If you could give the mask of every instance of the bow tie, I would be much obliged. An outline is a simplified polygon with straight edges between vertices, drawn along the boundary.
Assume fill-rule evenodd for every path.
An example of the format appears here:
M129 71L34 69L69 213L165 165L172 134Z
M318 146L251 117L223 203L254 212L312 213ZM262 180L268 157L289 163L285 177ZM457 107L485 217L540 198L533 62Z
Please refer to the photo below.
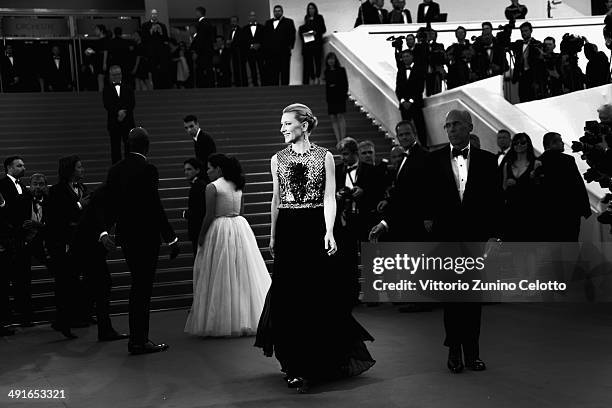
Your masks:
M347 172L350 172L357 169L358 168L358 164L355 164L351 166L347 166L346 169Z
M54 56L54 58L53 56L54 60L58 60L61 58L58 56Z
M500 150L497 154L498 156L505 155L505 152Z
M274 21L280 21L280 18L274 18Z
M122 84L119 82L115 83L112 84L115 86L119 86Z
M36 206L42 205L43 199L43 197L39 198L34 197L33 200L33 204Z
M255 26L258 24L256 23L250 23L251 26Z
M465 148L462 150L456 148L452 148L452 157L455 158L459 156L463 156L465 160L466 158L467 160L469 153L469 149L467 148Z
M72 183L71 186L73 189L77 189L79 188L79 184L77 183Z

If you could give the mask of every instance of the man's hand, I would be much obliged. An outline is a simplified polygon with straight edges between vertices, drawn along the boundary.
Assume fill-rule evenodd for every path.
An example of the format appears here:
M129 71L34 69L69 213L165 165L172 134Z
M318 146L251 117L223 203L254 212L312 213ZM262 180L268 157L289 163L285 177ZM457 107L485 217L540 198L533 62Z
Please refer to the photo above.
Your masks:
M433 225L433 221L431 220L424 220L424 226L425 230L429 233L431 233Z
M502 243L501 239L491 238L486 242L485 249L483 256L485 258L491 257L497 255L498 252L501 247Z
M376 243L378 240L379 236L386 232L386 228L383 223L379 223L373 227L370 232L368 238L370 242Z
M117 116L118 121L121 122L124 120L127 114L126 110L122 110L124 109L120 110L119 109Z
M180 252L180 246L178 242L178 241L174 243L169 245L170 247L170 252L169 259L171 260L176 259Z
M360 198L364 193L364 191L361 187L357 186L356 185L353 189L352 194L353 198L356 199Z
M110 235L106 234L100 238L100 241L106 250L110 252L116 249L116 245L113 239Z
M388 204L388 202L387 200L383 200L379 202L376 208L377 212L383 212L383 211Z
M2 194L0 192L0 207L3 206L4 206L5 202L5 200Z

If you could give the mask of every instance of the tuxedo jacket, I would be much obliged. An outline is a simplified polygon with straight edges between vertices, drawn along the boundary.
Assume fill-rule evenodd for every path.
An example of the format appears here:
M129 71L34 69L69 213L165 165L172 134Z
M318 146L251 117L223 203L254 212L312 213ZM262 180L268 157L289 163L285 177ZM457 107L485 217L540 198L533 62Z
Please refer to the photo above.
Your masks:
M426 191L425 184L426 180L425 171L429 154L420 145L416 144L410 148L403 165L393 181L393 188L391 189L387 207L385 207L383 218L387 223L390 233L394 240L403 241L419 241L425 239L424 218L425 212L424 203Z
M537 79L544 75L544 61L541 42L532 38L528 46L529 51L528 52L527 62L530 70L535 73ZM511 49L515 57L515 65L513 75L513 79L514 81L518 80L523 73L525 65L525 61L523 49L524 40L520 39L511 44Z
M426 184L427 189L425 209L425 219L433 221L433 238L438 241L486 242L490 238L500 236L500 216L503 212L503 202L501 186L498 175L497 164L497 158L491 153L471 146L469 160L468 177L462 201L460 197L451 162L451 149L448 145L431 153L427 161L425 174L427 179Z
M403 14L406 18L408 24L412 23L412 19L410 11L405 9L401 11L399 11L394 9L389 12L388 11L386 23L393 24L402 24L404 23L404 19Z
M407 100L412 99L414 100L413 106L421 106L423 103L423 94L425 83L425 77L426 73L425 68L422 64L413 63L413 67L409 75L407 75L407 71L401 61L398 64L398 70L396 76L396 96L400 102L402 98Z
M197 136L197 140L194 140L194 145L195 155L198 160L202 162L203 166L202 168L204 174L202 177L207 180L207 177L204 169L207 169L208 158L212 153L216 153L216 145L212 136L208 133L200 129L200 130Z
M206 213L206 208L205 191L207 184L207 180L199 176L198 176L196 180L192 183L189 191L187 208L185 212L185 217L187 221L187 226L189 239L193 242L198 240L199 235L204 217Z
M291 51L294 46L296 38L296 29L293 20L285 17L282 17L279 22L277 27L275 30L273 25L274 19L267 20L264 27L265 38L264 43L265 52L268 56L281 55L290 55Z
M555 220L562 220L564 216L581 217L579 216L587 217L591 215L591 209L588 194L586 190L584 180L577 167L574 157L557 151L545 151L538 159L542 164L541 179L540 184L542 188L542 197L553 197L563 191L563 205L558 207L552 206L546 208L545 212L551 215Z
M251 47L256 44L262 46L265 39L264 26L258 23L254 24L256 28L254 36L252 32L250 24L246 25L242 28L242 33L241 37L243 49L247 52L250 51L254 51ZM261 48L258 50L261 51Z
M103 103L107 113L107 129L111 131L122 129L127 132L135 127L134 116L133 112L135 107L135 97L134 90L124 82L122 82L120 88L120 96L118 96L114 86L110 83L105 84L103 91ZM123 121L119 122L117 118L117 115L120 110L126 110L126 116Z
M426 15L424 12L426 4L422 3L418 5L417 16L417 23L421 23L432 22L436 21L436 20L440 14L440 8L439 4L435 2L431 2L428 9Z
M83 210L75 229L73 247L77 250L92 251L98 251L105 253L106 251L99 241L100 234L104 231L108 223L107 219L108 213L104 210L107 206L108 191L106 185L102 183L91 195L89 204Z
M359 162L359 163L356 173L356 179L353 185L361 187L364 191L364 194L356 201L357 207L360 213L369 213L376 208L376 206L381 199L384 191L381 180L377 180L377 170L370 164ZM346 175L346 166L342 163L336 165L335 173L336 179L336 191L338 191L345 187Z
M10 60L6 55L2 55L0 61L0 67L2 76L2 80L4 85L12 85L15 77L21 77L23 74L23 69L20 58L13 56L13 64ZM23 82L23 77L19 79Z
M501 75L509 69L509 66L506 57L506 53L503 47L493 44L491 48L491 55L490 57L485 47L479 47L475 48L476 54L472 60L472 68L480 79L497 75ZM489 74L489 68L491 71Z
M586 84L587 88L591 88L611 83L610 82L610 71L609 62L607 57L603 51L598 51L594 57L587 63L586 70Z
M243 42L242 38L243 34L242 28L239 26L234 27L230 27L229 33L227 39L229 42L229 48L233 51L241 51L243 46ZM233 33L233 38L231 37Z
M74 239L74 234L83 210L78 204L81 198L87 196L87 188L83 183L78 183L79 194L76 193L67 182L60 182L50 187L49 192L48 202L45 209L47 213L47 233L50 238L47 242L48 248L61 249L72 244Z
M23 194L19 195L17 189L12 181L8 176L4 176L0 181L0 192L4 198L5 202L3 209L5 220L9 225L11 231L15 234L20 234L22 227L24 221L28 219L29 213L27 217L24 209L30 197L28 189L20 182Z
M157 168L140 155L133 153L129 153L126 158L111 167L107 175L108 203L107 207L108 215L106 219L107 225L106 232L115 223L122 242L147 247L159 245L162 237L167 242L171 242L175 237L174 231L169 223L158 192L159 178Z
M53 56L48 56L45 60L43 67L44 71L42 75L45 80L45 86L52 86L54 90L63 90L68 88L72 81L71 75L69 58L62 55L59 60L59 68L56 64Z
M362 24L381 24L376 6L375 8L370 1L371 0L366 0L359 8L357 17L354 26L356 27Z
M215 27L205 18L201 21L197 22L196 26L197 28L197 34L193 39L191 46L191 50L195 52L198 56L198 60L202 62L210 62L211 59L214 52L214 44L216 33Z

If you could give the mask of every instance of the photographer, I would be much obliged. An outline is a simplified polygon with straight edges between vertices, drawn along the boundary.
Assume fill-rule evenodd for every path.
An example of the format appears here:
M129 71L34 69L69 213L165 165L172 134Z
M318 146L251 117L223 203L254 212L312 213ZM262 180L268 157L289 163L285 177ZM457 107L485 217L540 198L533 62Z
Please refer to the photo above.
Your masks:
M358 260L359 242L367 240L369 230L377 220L373 220L377 203L382 197L381 183L378 179L376 170L372 165L361 162L357 142L354 138L343 138L337 146L342 158L342 163L336 165L336 192L337 210L334 235L338 243L338 257L342 260L339 264L347 267L346 272L355 278L351 289L353 299L357 302L359 293L359 281Z
M561 77L561 54L554 52L556 45L555 39L551 37L546 37L544 40L544 52L543 56L546 73L543 94L544 97L549 97L561 95L563 92Z
M566 33L564 35L560 44L561 54L561 79L563 87L563 92L566 93L584 89L585 85L585 76L584 74L578 65L578 53L582 51L585 41L583 37L579 37Z
M563 153L564 145L560 133L550 132L544 135L543 141L545 152L537 159L541 164L534 173L537 177L542 197L551 197L563 192L563 206L548 206L542 213L542 222L540 231L543 241L554 242L574 242L578 241L581 217L588 218L591 214L588 195L583 181L573 157Z
M423 106L423 92L425 85L426 68L423 63L415 62L415 56L413 51L407 49L396 55L397 70L396 81L396 93L399 103L399 109L403 120L413 120L416 126L420 143L425 147L427 142L425 124L422 110Z
M426 61L427 65L426 82L426 95L429 96L437 94L442 91L442 81L447 76L444 67L446 60L446 55L444 45L437 42L437 32L428 26L425 32Z
M446 51L446 56L448 68L447 85L447 89L452 89L466 84L475 81L477 77L473 69L472 60L474 56L474 51L468 40L466 40L466 29L460 25L455 31L457 42L452 44Z
M518 40L512 43L510 47L515 58L515 63L512 81L514 84L518 82L520 102L525 102L537 99L541 93L542 84L544 80L544 71L542 43L532 37L533 27L529 22L524 22L520 27L522 40Z
M608 84L610 83L610 73L608 59L606 55L603 51L598 51L597 45L587 42L584 46L584 53L589 62L587 63L586 70L586 89Z
M478 80L483 79L502 74L509 70L509 66L506 57L506 52L503 46L502 47L490 31L485 32L485 27L483 24L483 35L477 38L474 47L475 55L473 59L473 69L476 74Z

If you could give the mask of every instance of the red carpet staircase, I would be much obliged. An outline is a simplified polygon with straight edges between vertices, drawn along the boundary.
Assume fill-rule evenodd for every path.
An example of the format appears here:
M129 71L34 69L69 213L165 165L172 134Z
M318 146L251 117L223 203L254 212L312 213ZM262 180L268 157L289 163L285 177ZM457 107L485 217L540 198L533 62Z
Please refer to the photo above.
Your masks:
M169 218L181 241L182 253L176 260L169 262L166 249L162 248L153 293L152 310L190 307L192 291L192 258L191 245L186 236L186 223L181 217L187 201L188 185L183 177L182 162L193 155L193 143L183 131L182 117L190 112L198 116L201 126L214 136L218 151L237 157L242 163L247 179L245 190L245 216L254 232L266 263L271 267L271 258L267 248L270 231L271 176L269 170L269 158L284 146L279 130L282 107L297 101L309 105L319 119L319 125L311 140L335 152L335 139L327 113L323 87L307 87L206 89L194 90L168 90L137 93L136 123L149 131L152 141L149 158L160 170L160 195ZM45 173L51 185L57 181L58 158L71 154L79 154L85 168L85 182L93 188L105 178L110 162L110 150L101 95L96 93L70 94L0 94L0 151L3 159L16 153L24 157L28 176L36 172ZM48 321L54 317L53 279L43 265L33 267L33 300L36 321ZM350 103L346 117L348 135L359 140L369 139L375 142L379 154L387 155L390 144L368 118ZM127 312L130 277L120 249L110 254L108 263L113 277L112 308L113 313Z

